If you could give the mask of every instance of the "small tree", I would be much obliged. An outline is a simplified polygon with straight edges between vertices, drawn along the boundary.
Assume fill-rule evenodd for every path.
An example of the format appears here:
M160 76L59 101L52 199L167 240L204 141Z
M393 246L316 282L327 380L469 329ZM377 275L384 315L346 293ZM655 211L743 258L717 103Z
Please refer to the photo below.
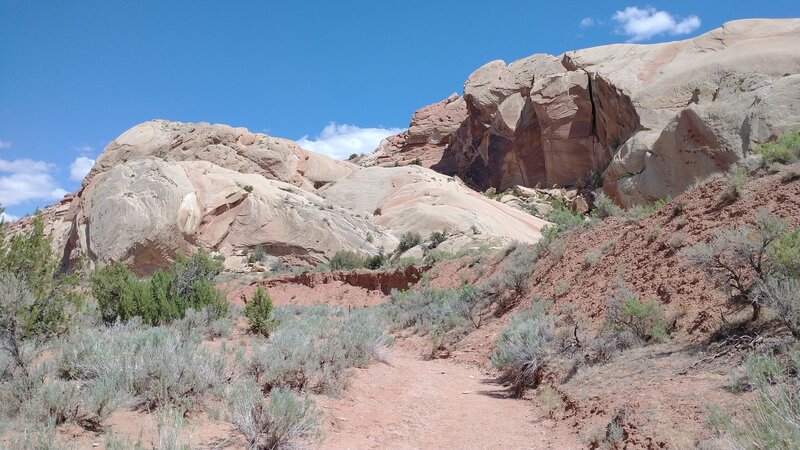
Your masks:
M756 213L755 227L745 226L716 232L710 242L696 244L684 253L687 259L694 265L707 271L716 280L718 285L726 290L731 300L735 303L752 305L753 310L752 321L759 319L762 303L762 290L756 288L767 280L766 257L772 243L782 235L787 226L785 222L762 210Z
M435 231L430 234L429 238L429 242L428 249L435 249L442 243L446 240L447 236L446 232L442 231Z
M403 253L408 250L420 244L422 239L419 233L413 232L407 232L402 235L399 243L396 250L397 253Z
M251 332L265 336L268 336L273 327L273 321L272 316L273 305L271 297L266 293L262 287L258 287L254 296L245 306L245 315L248 321Z
M364 266L364 257L352 251L347 251L341 250L336 252L330 261L329 265L332 270L350 270L362 267Z

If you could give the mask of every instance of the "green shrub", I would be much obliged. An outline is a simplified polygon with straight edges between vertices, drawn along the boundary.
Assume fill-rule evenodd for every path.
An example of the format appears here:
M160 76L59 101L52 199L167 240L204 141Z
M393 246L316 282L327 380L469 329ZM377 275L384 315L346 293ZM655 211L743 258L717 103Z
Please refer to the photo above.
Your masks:
M422 164L422 160L418 157L414 159L408 164L410 165L414 165L421 166Z
M753 151L758 154L761 154L765 165L777 162L782 163L789 163L794 161L800 157L800 131L783 134L777 141L764 143L756 147Z
M541 371L553 353L555 337L555 325L553 320L546 315L546 306L540 303L534 303L531 307L513 316L508 325L501 329L492 357L492 365L501 372L501 379L506 383L510 383L513 394L518 397L522 396L527 387L536 387L541 377Z
M642 220L652 215L671 202L671 198L667 196L666 198L658 199L651 203L642 205L634 205L624 211L624 216L630 219L637 220Z
M435 231L430 234L428 248L433 250L446 240L447 236L444 231Z
M537 249L523 244L516 244L509 248L511 252L502 265L503 289L512 291L516 297L521 296L524 292L530 279L539 256Z
M594 205L594 209L592 212L593 217L600 219L617 216L621 216L623 214L623 210L617 205L607 196L603 192L595 198Z
M771 215L765 210L757 211L755 219L756 227L742 226L735 229L722 229L715 232L710 242L706 243L701 242L685 250L683 254L689 262L708 273L720 288L724 289L729 295L730 300L736 304L751 305L753 309L752 321L758 319L763 301L758 294L758 289L769 277L769 267L766 263L766 258L773 243L784 235L787 223Z
M0 308L13 308L4 312L5 320L12 320L18 328L13 332L21 339L33 339L40 343L64 333L68 328L72 312L81 305L80 298L75 291L77 277L61 273L59 263L52 254L51 239L44 234L44 225L41 217L38 213L34 218L30 232L15 235L6 241L3 236L4 225L0 224L0 274L7 274L21 283L30 294L15 298L5 297L5 301L11 301L14 305L7 303Z
M400 241L396 250L396 252L400 254L420 244L422 240L420 234L415 232L405 232L401 237Z
M243 190L247 192L247 193L251 193L253 190L254 189L252 185L245 185L244 187L243 185Z
M790 230L781 234L768 249L768 259L770 267L770 271L778 273L782 276L789 277L800 277L800 230Z
M662 308L655 302L649 301L641 302L636 294L620 283L614 296L610 298L607 319L608 328L614 333L625 331L630 332L643 342L660 342L666 340L669 325L664 321L664 314Z
M269 295L260 287L258 287L254 296L245 306L245 316L248 321L250 331L264 336L268 336L274 324L271 316L273 308L273 304Z
M248 373L267 391L283 387L322 393L335 394L344 389L349 375L348 369L354 367L364 367L372 361L383 359L383 351L390 341L384 331L384 327L371 310L360 310L349 312L341 308L326 307L321 305L316 307L277 308L275 315L280 325L271 336L267 347L254 348L248 367Z
M386 263L387 259L386 255L385 255L381 249L378 254L369 256L365 258L364 263L364 267L368 269L375 270L379 269Z
M254 248L252 252L248 256L248 262L252 264L254 263L263 261L267 256L265 248L262 244L257 244Z
M233 385L227 397L227 418L247 440L247 448L251 450L284 449L300 447L318 440L321 436L319 431L322 421L322 416L313 399L309 397L301 398L288 389L277 389L271 392L267 402L257 384L249 380L244 380Z
M781 353L773 355L754 354L745 361L748 381L757 395L750 401L749 410L742 421L733 422L729 420L720 423L721 428L726 429L729 438L735 448L750 449L781 449L800 448L800 429L797 425L800 421L800 407L797 375L800 370L800 351L794 346Z
M340 250L334 254L329 263L331 270L351 270L364 267L365 263L364 257L355 252Z
M747 179L747 170L742 166L737 164L732 167L725 177L725 184L718 197L718 202L723 206L729 205L735 202L743 193L744 186Z
M358 158L359 155L357 153L353 153L349 155L348 160L353 160L357 158Z
M117 320L127 321L134 317L141 317L145 323L153 325L168 323L183 317L187 309L192 308L196 310L207 308L219 318L227 314L228 304L224 295L215 288L212 280L222 270L221 262L210 257L207 252L199 250L188 258L179 255L167 271L157 271L149 281L137 279L127 267L117 262L99 269L91 276L92 292L99 305L102 318L106 323L112 323Z

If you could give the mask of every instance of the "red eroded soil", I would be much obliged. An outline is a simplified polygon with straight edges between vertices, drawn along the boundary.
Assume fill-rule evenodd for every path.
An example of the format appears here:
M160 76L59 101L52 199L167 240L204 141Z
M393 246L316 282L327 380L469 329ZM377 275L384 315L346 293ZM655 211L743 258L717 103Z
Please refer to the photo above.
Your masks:
M393 289L403 290L417 283L428 268L424 266L410 266L387 271L360 270L327 272L308 272L300 274L278 276L241 284L234 281L222 284L220 288L225 292L232 303L242 305L253 296L259 285L267 291L276 305L311 305L318 304L367 307L382 303Z

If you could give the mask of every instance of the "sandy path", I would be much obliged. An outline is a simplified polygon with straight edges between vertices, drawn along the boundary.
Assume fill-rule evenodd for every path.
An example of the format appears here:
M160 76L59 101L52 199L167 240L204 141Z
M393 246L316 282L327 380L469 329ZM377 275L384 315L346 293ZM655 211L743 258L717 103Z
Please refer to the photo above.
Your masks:
M534 422L536 418L530 402L506 398L501 386L480 370L444 360L425 361L406 350L396 349L389 358L387 364L375 364L356 373L341 399L317 398L326 415L325 440L319 448L352 449L381 448L555 448L546 434L546 428Z

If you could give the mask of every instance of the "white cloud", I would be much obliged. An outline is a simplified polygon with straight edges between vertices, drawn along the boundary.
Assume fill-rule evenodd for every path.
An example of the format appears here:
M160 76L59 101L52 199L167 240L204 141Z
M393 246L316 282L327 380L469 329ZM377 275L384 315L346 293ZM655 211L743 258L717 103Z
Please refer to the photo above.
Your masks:
M584 17L580 22L580 27L583 28L591 27L595 25L595 22L594 18L590 17Z
M19 220L19 217L17 216L6 214L5 212L1 212L3 213L0 213L0 221L9 222L13 222Z
M95 164L95 160L84 156L80 156L73 161L70 166L70 180L80 182L85 177Z
M381 140L404 130L400 128L361 128L355 125L339 124L330 122L315 139L308 139L307 134L296 142L303 148L337 159L346 159L352 154L369 153L376 149Z
M688 34L700 27L701 21L699 17L692 15L680 20L668 12L658 10L652 7L643 8L633 7L628 7L621 11L617 11L612 18L619 26L616 31L629 37L628 42L634 42L647 40L657 35L666 33L674 35Z
M86 154L93 153L95 148L89 145L79 145L81 146L77 146L73 147L73 149L81 154Z
M49 201L61 199L68 192L58 186L50 173L54 166L45 162L26 159L8 160L0 159L0 173L9 173L0 177L0 206L12 206L35 200L45 200Z
M7 140L0 139L0 149L9 149L12 147L12 143L9 141L5 141Z

